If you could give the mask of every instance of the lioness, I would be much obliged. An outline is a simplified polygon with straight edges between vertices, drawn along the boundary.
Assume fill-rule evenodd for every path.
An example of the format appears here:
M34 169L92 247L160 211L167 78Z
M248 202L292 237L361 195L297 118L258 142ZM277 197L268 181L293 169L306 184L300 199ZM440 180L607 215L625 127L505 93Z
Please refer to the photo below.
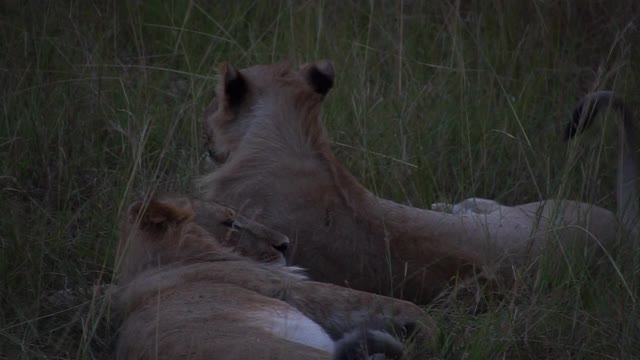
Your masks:
M184 198L151 199L146 208L144 202L136 202L130 206L123 228L121 249L124 260L117 289L114 295L114 303L124 318L117 345L116 359L360 359L369 354L380 353L394 359L403 355L403 345L384 330L413 328L420 320L426 321L425 331L429 330L429 320L417 306L404 301L306 280L299 269L274 262L269 263L259 262L240 255L211 234L217 231L221 239L228 239L228 221L238 222L238 215L230 218L231 210L215 204L194 203ZM284 237L259 225L252 233L254 242L273 242L259 237L277 235L275 243L281 244ZM194 208L209 215L208 226L215 231L209 232L197 223Z
M308 269L312 279L422 302L430 300L457 276L464 276L487 266L500 263L504 269L539 251L547 238L564 242L575 240L605 243L616 238L619 227L615 213L595 205L565 200L551 200L529 204L518 212L458 215L415 208L379 198L363 187L335 157L320 117L321 104L334 82L334 69L330 62L322 61L295 68L287 64L257 65L240 71L227 64L221 67L217 94L203 116L205 142L219 168L198 180L204 199L217 199L228 205L242 207L246 215L288 235L292 242L289 260ZM595 111L608 102L605 95L595 106ZM636 163L630 160L623 171L629 170ZM628 197L628 192L618 195Z

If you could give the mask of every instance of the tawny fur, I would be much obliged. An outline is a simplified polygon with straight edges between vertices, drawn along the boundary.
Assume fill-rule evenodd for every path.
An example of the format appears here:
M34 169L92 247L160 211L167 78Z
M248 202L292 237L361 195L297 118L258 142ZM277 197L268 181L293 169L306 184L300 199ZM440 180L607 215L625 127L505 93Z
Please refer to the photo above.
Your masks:
M119 254L127 253L127 256L119 256L123 263L119 265L120 282L126 282L128 274L135 274L147 268L156 266L159 261L164 263L176 256L170 251L176 248L172 243L164 253L149 253L142 242L131 241L132 226L149 225L143 221L164 224L168 218L182 216L181 221L193 220L201 226L224 246L239 254L261 262L287 263L283 251L288 247L289 239L283 234L245 217L228 207L217 203L213 203L180 197L167 197L167 201L154 200L154 206L148 211L144 208L149 205L138 201L131 208L122 226L119 248ZM193 252L188 256L198 259L202 254L202 250L196 248L193 243L189 248ZM186 260L187 254L181 253L181 259ZM171 239L172 234L164 234L165 237ZM171 227L165 231L175 231ZM140 216L144 213L145 217Z
M299 268L287 267L278 262L259 262L234 252L196 222L197 214L193 212L207 205L184 198L165 198L160 200L153 199L147 204L136 202L130 206L122 233L121 255L123 259L118 286L114 293L114 305L124 319L119 335L116 359L332 359L337 340L357 329L398 329L420 323L428 336L432 325L420 308L408 302L308 280L300 272ZM365 343L374 342L377 349L391 357L401 356L401 344L389 337L380 337L377 332L365 332ZM217 227L218 223L228 224L227 218L233 211L223 207L207 211L209 227ZM353 353L348 346L358 346L358 341L340 341L337 355ZM245 250L250 257L250 242L247 238ZM273 231L278 243L285 237ZM264 242L258 236L253 241Z
M206 143L219 168L198 180L204 199L221 201L242 208L244 214L288 235L292 243L289 261L307 268L312 279L422 302L429 301L454 279L487 267L505 269L539 253L543 245L559 242L564 245L575 240L606 243L616 238L619 228L615 213L595 205L565 200L552 200L522 205L513 211L482 214L456 215L410 207L377 197L361 185L335 157L319 115L324 93L315 91L319 73L333 82L333 71L329 63L325 61L315 65L305 65L297 69L287 64L259 65L228 74L223 66L216 97L205 113L203 120ZM243 92L228 92L228 84L242 84Z

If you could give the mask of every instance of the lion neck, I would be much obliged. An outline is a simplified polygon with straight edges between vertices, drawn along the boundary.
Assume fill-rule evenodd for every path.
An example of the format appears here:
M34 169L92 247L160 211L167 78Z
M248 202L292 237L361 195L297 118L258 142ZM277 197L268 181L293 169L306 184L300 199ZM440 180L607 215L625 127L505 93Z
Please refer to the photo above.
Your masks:
M215 199L236 195L244 198L261 191L270 198L286 195L290 196L292 190L315 197L320 196L317 189L322 189L322 197L336 197L349 206L355 206L354 201L368 193L336 159L330 147L330 143L320 119L320 99L303 94L283 95L274 94L265 97L254 106L250 119L244 120L251 125L223 166L200 180L207 199Z

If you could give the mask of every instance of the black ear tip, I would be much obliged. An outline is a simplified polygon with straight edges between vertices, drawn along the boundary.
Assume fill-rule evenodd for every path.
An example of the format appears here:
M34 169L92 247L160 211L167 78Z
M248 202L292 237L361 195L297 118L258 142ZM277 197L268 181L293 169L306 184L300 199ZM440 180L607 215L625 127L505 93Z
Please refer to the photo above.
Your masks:
M241 73L237 70L230 64L224 64L222 67L223 76L224 80L224 90L230 105L234 106L242 102L246 93L248 88L246 81Z
M334 83L335 74L334 70L333 65L329 60L321 60L315 64L310 67L308 75L309 75L309 81L311 85L318 94L326 95L331 88L333 87Z

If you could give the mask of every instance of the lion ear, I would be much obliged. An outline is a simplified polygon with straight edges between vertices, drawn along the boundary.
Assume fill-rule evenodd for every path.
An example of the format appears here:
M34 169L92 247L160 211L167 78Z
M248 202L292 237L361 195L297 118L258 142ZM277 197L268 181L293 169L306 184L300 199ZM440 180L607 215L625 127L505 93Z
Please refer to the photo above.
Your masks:
M316 92L322 95L326 95L333 86L335 77L334 67L331 61L327 60L321 60L314 64L306 65L302 66L302 71L307 81Z
M244 99L248 91L248 85L246 80L243 75L230 64L225 63L220 66L219 69L222 81L222 93L228 104L233 107L241 103Z
M161 225L171 223L176 224L180 224L193 218L194 212L189 200L184 198L168 199L157 199L153 198L146 204L142 201L137 201L130 206L128 210L128 218L130 223L135 223L139 219L141 227L148 226Z

